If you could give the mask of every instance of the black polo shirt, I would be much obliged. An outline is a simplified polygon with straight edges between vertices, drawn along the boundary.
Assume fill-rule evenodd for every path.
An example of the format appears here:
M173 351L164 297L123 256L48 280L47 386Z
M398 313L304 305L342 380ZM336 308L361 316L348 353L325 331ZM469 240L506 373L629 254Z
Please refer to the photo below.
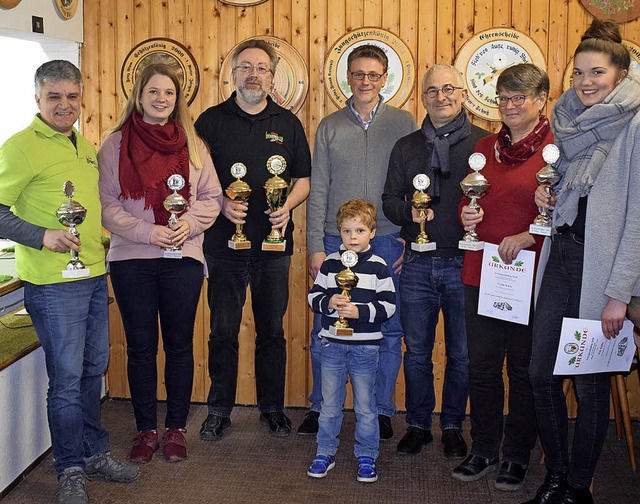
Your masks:
M286 169L280 176L289 182L293 179L311 177L311 156L307 140L300 120L291 112L279 106L268 97L266 109L255 115L247 114L236 104L235 91L229 99L204 111L195 123L197 132L209 146L215 168L224 191L235 179L229 170L234 163L241 162L247 166L247 174L243 179L252 189L247 217L243 229L251 243L251 249L235 250L228 248L228 241L235 232L235 225L221 213L211 228L205 231L204 252L209 255L256 256L274 257L293 254L293 219L288 223L285 234L287 242L285 252L263 252L260 247L272 228L265 212L268 208L265 196L264 185L267 179L273 176L267 169L267 159L274 155L281 155L286 161Z

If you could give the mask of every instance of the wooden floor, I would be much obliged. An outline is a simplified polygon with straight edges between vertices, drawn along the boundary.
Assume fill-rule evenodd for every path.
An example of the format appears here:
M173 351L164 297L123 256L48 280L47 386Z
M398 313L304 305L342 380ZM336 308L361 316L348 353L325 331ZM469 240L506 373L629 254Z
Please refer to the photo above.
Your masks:
M535 450L526 483L520 493L502 493L493 487L494 474L474 483L460 483L450 478L451 469L458 463L444 458L438 433L434 433L436 439L417 456L401 456L396 453L396 444L405 430L404 415L398 414L392 419L396 433L393 440L382 444L378 463L379 482L371 484L357 483L355 477L356 465L352 450L355 415L351 412L346 412L336 466L324 480L314 480L306 476L306 469L315 452L315 437L301 437L295 434L286 439L274 439L258 421L258 410L253 407L237 407L232 414L232 427L228 436L217 442L206 443L198 440L198 429L206 414L206 406L193 405L188 423L189 460L178 464L167 464L158 454L150 463L143 466L140 479L128 485L100 482L88 482L91 504L133 503L138 504L231 504L254 503L260 504L321 503L349 504L353 503L504 504L519 504L531 498L544 477L544 468L538 463L539 447ZM612 423L595 478L595 496L597 504L640 504L640 474L630 472L625 442L615 440L615 429ZM35 504L55 502L56 481L52 458L50 454L3 499L3 504ZM106 401L103 407L103 423L110 432L112 451L119 457L125 457L135 433L131 405L125 401ZM305 410L286 410L296 427L302 419ZM640 446L640 424L634 423L636 443ZM465 437L469 439L467 420L465 427Z

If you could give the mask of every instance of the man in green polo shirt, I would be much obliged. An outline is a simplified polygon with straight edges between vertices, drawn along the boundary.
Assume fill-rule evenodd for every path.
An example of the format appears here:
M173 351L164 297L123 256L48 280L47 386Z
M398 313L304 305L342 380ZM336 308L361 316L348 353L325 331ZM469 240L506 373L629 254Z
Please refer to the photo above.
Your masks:
M25 306L30 314L45 355L49 384L47 395L47 412L59 485L58 503L81 504L89 502L84 481L97 477L122 482L134 481L139 473L138 467L120 462L110 454L108 436L100 423L100 396L103 376L108 362L108 316L104 253L101 241L101 208L98 189L98 173L95 148L73 127L79 116L81 89L81 74L73 64L61 59L44 63L35 73L35 98L39 111L30 126L7 140L0 149L0 235L16 242L16 269L24 285ZM82 239L58 221L56 212L71 193L72 183L75 192L72 197L87 209L85 220L76 227ZM79 252L84 269L67 270L71 250Z

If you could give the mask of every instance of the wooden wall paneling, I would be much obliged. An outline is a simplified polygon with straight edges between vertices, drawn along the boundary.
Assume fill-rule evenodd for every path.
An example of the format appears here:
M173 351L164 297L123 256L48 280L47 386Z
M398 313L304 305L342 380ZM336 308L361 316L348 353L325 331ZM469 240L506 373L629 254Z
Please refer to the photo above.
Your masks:
M437 10L436 8L437 0L426 0L418 3L418 11L416 19L417 25L417 47L414 54L416 61L416 93L419 98L422 90L421 85L423 76L427 69L437 63L436 31L434 28ZM416 121L420 124L426 112L421 104L417 105L416 116Z
M474 4L474 0L459 0L456 5L454 22L455 30L455 53L457 54L464 44L473 36L475 29L475 22L474 13L475 9Z
M288 12L281 21L285 31L289 31L291 26L290 9L290 0L285 0L278 2L266 2L253 7L255 14L255 35L271 35L278 36L276 26L278 22L278 10L281 8ZM290 37L283 37L288 41Z
M115 301L109 305L110 355L107 376L106 386L108 393L111 397L126 398L130 398L127 375L126 338L117 304ZM109 279L108 281L108 290L110 298L114 298L113 290Z
M548 33L549 19L549 3L543 3L541 4L532 2L530 8L530 36L535 41L542 51L547 65L545 69L551 80L550 72L551 68L549 57ZM551 92L546 106L543 112L547 117L551 116L552 103L551 100Z
M84 9L84 42L81 47L81 55L80 66L83 76L83 91L80 121L80 132L98 148L101 131L100 126L99 79L101 46L99 40L99 9Z
M567 22L568 10L565 2L549 2L549 24L548 43L547 66L547 72L550 78L550 98L548 108L548 114L549 116L554 103L562 93L562 84L563 74L571 53L571 51L567 46L567 35L568 29Z
M105 131L108 128L115 122L117 115L117 77L120 68L116 68L116 61L115 52L113 49L116 45L116 40L117 36L115 27L117 14L115 2L102 2L100 6L100 45L105 49L102 53L100 61L101 65L99 74L100 76L99 86L100 98L100 121L101 131Z
M438 0L436 17L432 22L432 30L435 23L437 55L435 63L452 64L455 58L454 32L455 12L453 3L445 0Z
M327 49L322 59L323 64L327 53L339 37L341 37L347 30L345 12L345 0L326 0L327 6L326 32L327 34ZM325 109L319 119L335 111L339 108L325 95ZM346 75L339 75L338 79L346 79Z
M366 0L348 0L346 3L345 16L346 26L346 30L351 31L363 27L364 12L363 11L363 3L366 3Z
M256 29L255 20L255 14L256 6L249 6L245 7L233 7L235 10L236 36L235 43L238 43L245 39L259 34ZM269 19L268 23L270 27L271 23ZM233 47L229 47L230 50Z
M202 100L204 88L202 80L202 69L201 65L205 61L203 57L203 46L205 27L203 15L203 7L202 0L195 0L197 1L187 2L185 6L184 37L186 46L193 56L199 68L200 78L198 91L189 107L192 120L196 120L199 114L203 109L203 104Z
M400 25L398 35L408 46L415 64L413 69L415 73L414 89L417 89L420 79L420 74L416 59L418 44L418 30L416 23L419 8L417 3L413 0L400 0L399 12L400 16ZM416 119L420 106L420 93L413 92L409 97L402 108L410 112Z
M167 37L169 32L168 27L169 23L168 16L168 9L167 0L150 0L150 36L155 37Z
M475 0L474 30L475 33L492 28L493 26L493 8L494 0Z
M219 37L221 28L220 15L220 11L218 7L218 2L212 2L208 0L201 0L203 7L202 26L197 25L198 21L195 19L194 29L202 30L203 34L203 44L201 58L198 62L200 70L199 106L194 102L191 107L193 116L197 118L199 114L211 106L219 102L220 98L218 88L219 69L222 60L219 57Z
M363 26L379 26L382 14L382 0L370 0L368 1L364 1L363 10Z
M516 29L525 33L531 36L531 20L532 8L530 0L524 0L518 4L511 7L511 26ZM534 8L536 11L540 10L544 11L548 9L548 4L537 2Z
M215 67L216 74L218 74L223 61L227 55L232 49L240 38L236 33L238 26L236 22L236 11L239 8L217 1L220 14L220 23L216 32L218 40L218 61L212 63ZM219 93L218 99L212 105L222 101L224 97ZM227 78L227 76L218 76L221 78ZM220 79L215 78L216 82ZM230 74L229 78L232 78Z
M400 0L385 0L383 3L381 27L399 36L400 30Z
M206 399L210 383L208 372L208 345L209 323L208 311L206 315L204 308L207 303L207 284L205 279L202 288L198 303L198 307L195 320L194 329L194 377L192 391L191 400L201 402Z
M117 34L115 42L116 46L115 56L116 100L117 114L119 114L124 107L126 100L121 83L121 78L122 66L126 57L137 42L135 42L134 25L134 15L135 9L133 3L129 1L119 2L113 2L113 4L117 4L116 12Z
M492 27L508 27L512 25L511 10L511 0L493 0L493 4ZM523 7L528 2L524 1L514 9L518 10L524 10Z
M140 0L134 3L135 7L134 16L134 45L135 45L151 37L150 36L152 23L151 16L151 4L155 0ZM163 32L153 36L164 36ZM158 8L154 5L153 11Z

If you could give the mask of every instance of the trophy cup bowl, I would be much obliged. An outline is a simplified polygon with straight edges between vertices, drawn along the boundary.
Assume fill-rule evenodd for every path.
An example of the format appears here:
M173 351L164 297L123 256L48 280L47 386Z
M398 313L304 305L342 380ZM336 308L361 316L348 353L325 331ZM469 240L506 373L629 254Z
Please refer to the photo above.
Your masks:
M86 219L87 210L80 203L72 199L74 195L74 184L70 181L66 181L63 185L63 191L68 200L59 206L55 213L56 217L60 223L69 228L69 233L79 238L80 234L75 227L80 224ZM70 254L71 258L62 272L63 278L77 278L89 276L90 272L79 258L78 251L71 249Z
M469 164L473 172L467 175L460 183L461 190L466 197L470 198L470 202L469 207L479 212L481 208L477 201L486 194L490 187L489 183L485 177L479 173L486 163L486 159L484 155L480 153L473 153L469 159ZM459 244L459 248L465 250L482 250L484 247L484 242L480 241L475 229L466 232Z
M413 207L420 212L420 216L424 218L427 210L431 207L432 197L423 191L430 186L430 178L425 174L417 174L413 180L413 187L419 191L415 193L411 201ZM431 242L426 231L426 223L424 219L419 225L420 231L416 238L411 244L411 249L420 252L435 250L436 244Z
M284 172L286 165L286 161L282 156L274 155L267 160L267 170L274 175L266 181L264 187L267 204L272 213L284 205L287 199L290 187L288 183L283 178L279 177L280 173ZM283 236L281 230L274 227L272 227L271 231L262 244L262 250L269 251L284 251L286 248L286 241Z
M553 144L547 144L543 150L543 158L547 164L536 173L536 179L539 185L544 187L549 197L554 194L553 188L561 181L562 175L555 169L553 165L559 158L559 149ZM550 212L547 208L539 207L539 213L528 230L532 234L536 234L546 236L551 236L552 225Z
M181 195L177 191L183 188L185 184L184 178L181 175L175 174L170 176L167 182L168 187L174 191L167 196L163 202L164 209L171 213L167 226L172 229L178 222L178 214L184 212L187 206L187 200ZM163 258L182 259L182 246L175 246L168 248L163 248Z
M358 260L356 251L347 250L341 254L341 261L346 268L340 271L335 277L336 284L342 291L340 294L350 299L350 291L356 287L359 281L358 277L350 268L356 265ZM336 322L328 329L330 333L337 336L351 336L353 333L353 329L349 327L349 323L344 317L340 316Z
M235 163L231 168L231 174L238 179L231 183L225 191L228 198L233 201L247 203L252 192L252 190L248 184L239 179L245 175L247 170L245 165L241 163ZM246 249L251 248L251 243L243 231L243 224L236 224L236 231L232 237L228 242L228 247L235 250Z

